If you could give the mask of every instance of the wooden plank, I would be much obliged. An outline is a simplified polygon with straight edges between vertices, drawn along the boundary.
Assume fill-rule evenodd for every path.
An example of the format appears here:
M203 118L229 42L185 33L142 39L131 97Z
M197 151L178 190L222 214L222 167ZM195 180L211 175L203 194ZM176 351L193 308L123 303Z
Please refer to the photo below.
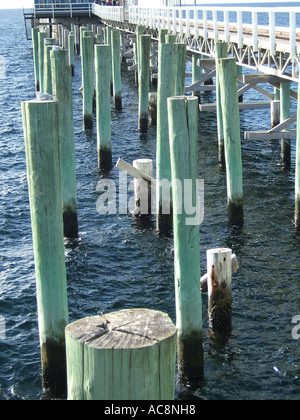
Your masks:
M264 130L260 131L248 131L244 132L244 138L247 140L277 140L282 138L283 137L283 133L281 132L271 132ZM288 139L292 139L296 138L296 130L292 130L288 131L285 131L284 134L284 138Z
M266 109L270 108L271 101L259 101L257 102L249 102L239 103L239 109L240 111L250 109ZM205 112L212 112L216 111L216 105L217 104L214 103L210 104L200 104L199 107L200 111Z

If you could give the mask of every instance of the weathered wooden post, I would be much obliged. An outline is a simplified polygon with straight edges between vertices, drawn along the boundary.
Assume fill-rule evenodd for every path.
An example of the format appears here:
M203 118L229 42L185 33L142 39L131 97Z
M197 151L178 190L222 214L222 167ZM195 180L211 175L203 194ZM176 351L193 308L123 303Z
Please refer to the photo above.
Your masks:
M65 338L64 331L68 321L68 310L66 276L63 231L61 175L59 152L58 111L57 101L31 101L22 103L22 110L25 144L30 205L36 275L38 314L43 383L44 388L50 390L54 396L61 397L66 391L66 371Z
M153 92L149 93L149 104L148 108L149 110L150 122L151 126L156 126L157 124L157 92Z
M175 88L174 95L176 96L180 96L185 95L185 83L186 61L186 44L179 43L175 43L177 44L174 44L175 50L176 64L176 71Z
M148 130L148 114L149 96L150 74L150 51L151 35L142 35L140 39L140 52L139 54L140 58L139 81L139 115L138 128L141 133L146 133Z
M169 44L159 43L158 50L158 79L157 102L157 149L156 156L157 162L156 166L157 172L157 189L156 193L157 205L157 229L161 232L169 232L172 228L172 222L173 218L172 213L171 173L169 136L168 115L167 98L174 96L174 89L176 81L176 67L175 44Z
M44 93L48 93L48 94L52 95L52 81L51 68L50 53L52 49L53 46L57 44L55 39L45 38L44 43Z
M298 100L297 117L297 131L296 146L295 169L295 215L294 219L295 227L297 233L300 233L300 103ZM300 83L299 85L298 90L298 95L300 95Z
M218 70L218 66L216 66L217 70L216 75L216 95L217 113L218 135L218 157L220 165L225 166L225 161L224 140L224 130L223 123L222 108L221 99L220 86ZM216 60L228 57L228 42L216 42Z
M109 45L96 45L95 50L95 60L96 82L96 110L97 132L98 167L100 171L107 172L112 168L112 156L111 133L111 117L110 94L110 73L111 53L111 49Z
M71 31L68 36L68 53L69 65L71 69L72 75L73 77L75 73L74 61L75 47L75 39L74 32Z
M290 81L280 82L280 99L281 97L280 103L281 107L280 110L280 121L283 122L290 117ZM281 163L284 168L288 170L291 166L291 140L283 138L281 140Z
M121 62L120 39L119 30L112 30L111 34L112 56L112 69L113 91L113 96L114 106L116 110L122 110L122 94L121 71Z
M93 111L94 89L94 55L93 38L90 36L83 36L81 40L81 49L82 69L83 91L83 112L84 130L93 129Z
M165 43L171 44L172 42L172 44L176 43L176 35L174 34L166 34L165 37Z
M241 143L240 125L238 96L236 86L236 78L237 72L235 59L231 58L227 59L218 59L218 68L221 97L222 110L224 133L225 157L227 180L228 210L228 216L229 224L233 225L242 226L243 224L243 183L242 166Z
M273 100L275 101L271 101L271 127L273 128L279 124L280 122L280 100Z
M198 82L201 78L202 74L202 70L200 66L198 66L198 55L194 54L193 53L192 60L192 83L194 83ZM197 96L200 100L200 91L194 91L193 94L193 96Z
M216 333L227 336L231 332L232 326L232 285L231 287L232 279L232 249L225 249L219 248L217 249L212 249L207 251L207 269L208 277L207 281L208 289L208 301L209 323L211 330Z
M38 35L39 55L39 77L40 85L39 83L40 91L40 92L44 92L44 41L48 34L47 32L39 32Z
M137 83L139 83L138 77L140 68L140 38L143 34L144 32L144 28L142 25L138 25L136 28L136 56L137 72L136 76L137 80Z
M134 178L135 203L135 208L134 215L138 217L143 217L147 216L147 217L151 216L152 212L152 186L147 181ZM153 161L150 159L140 159L133 161L133 166L145 174L152 178L153 178Z
M199 235L200 213L200 206L198 198L198 97L174 97L168 99L169 132L170 140L171 166L172 174L174 249L175 287L176 297L176 324L178 332L178 359L179 373L184 377L192 378L201 376L203 372L202 318L202 299L199 285L200 271L200 239Z
M176 329L168 315L162 312L145 309L130 309L98 316L85 318L71 324L66 329L67 370L68 382L68 400L107 400L111 401L130 400L173 400L175 389L176 345Z
M161 29L163 28L159 29L159 32L158 37L159 43L166 43L166 35L168 34L168 30L166 29Z
M40 90L40 85L39 66L39 43L38 36L39 30L36 28L32 28L32 32L33 50L34 65L35 83L35 88L37 92Z
M62 187L63 197L63 212L64 232L65 238L78 238L78 232L77 204L76 191L76 162L74 138L73 109L72 80L72 76L68 61L68 54L67 50L55 49L51 53L51 63L53 86L53 91L54 99L58 100L59 120L60 154L61 158Z

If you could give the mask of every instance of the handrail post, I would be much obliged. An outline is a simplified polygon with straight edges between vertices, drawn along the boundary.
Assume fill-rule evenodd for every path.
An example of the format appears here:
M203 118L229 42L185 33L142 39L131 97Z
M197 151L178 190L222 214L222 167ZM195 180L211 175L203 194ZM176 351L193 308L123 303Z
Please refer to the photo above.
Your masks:
M253 51L256 52L258 51L258 29L257 24L258 20L257 15L257 11L253 11L252 14L252 28L253 46Z
M269 15L269 28L270 46L270 55L275 55L276 34L275 33L275 12L272 10L270 10Z

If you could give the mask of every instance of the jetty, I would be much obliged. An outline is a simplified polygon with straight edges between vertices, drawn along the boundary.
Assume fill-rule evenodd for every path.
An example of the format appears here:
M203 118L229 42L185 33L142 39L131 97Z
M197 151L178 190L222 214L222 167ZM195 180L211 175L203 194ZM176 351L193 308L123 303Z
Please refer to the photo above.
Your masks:
M211 330L218 335L230 335L232 310L231 281L236 257L230 249L218 248L207 251L207 274L201 277L199 252L200 240L198 227L201 222L198 177L198 112L215 112L218 123L218 162L226 171L229 225L242 229L244 221L240 112L246 109L271 109L270 130L244 132L244 140L272 141L281 139L281 164L284 169L291 169L291 139L297 139L295 182L295 231L300 232L300 129L300 111L291 116L291 101L298 101L300 54L300 30L296 24L300 9L247 7L203 6L186 7L168 3L158 7L145 7L143 1L137 6L123 0L111 6L89 1L57 2L52 4L41 0L35 0L33 10L24 12L25 25L30 22L33 45L37 99L22 104L35 255L40 267L52 267L47 271L37 271L39 316L44 387L57 389L59 376L59 390L67 388L64 373L67 366L69 399L117 399L121 394L123 399L173 399L176 358L180 380L192 380L203 375L202 316L202 280L208 284L209 320ZM99 172L105 177L112 168L112 152L110 108L112 95L115 111L122 111L122 91L121 58L135 75L139 99L137 126L140 133L146 134L152 110L157 131L156 178L150 160L137 160L131 165L120 158L116 167L135 178L135 217L149 216L152 190L156 191L156 214L157 231L174 235L174 268L176 311L176 328L166 314L147 309L129 310L83 319L69 325L63 238L75 239L78 235L74 141L72 101L72 76L74 72L74 53L81 54L83 130L92 130L96 113L97 147ZM216 91L216 103L201 103L200 92ZM243 95L252 88L262 97L260 101L244 102ZM279 27L277 13L286 13L288 26ZM59 283L54 293L49 293L54 278ZM150 78L157 87L157 92L149 92ZM192 74L187 74L187 62L191 62ZM48 214L50 210L53 227L49 228ZM44 185L45 195L40 190L39 185ZM56 243L55 250L51 249L51 242ZM58 368L56 361L57 353L60 357ZM42 155L43 146L48 154Z

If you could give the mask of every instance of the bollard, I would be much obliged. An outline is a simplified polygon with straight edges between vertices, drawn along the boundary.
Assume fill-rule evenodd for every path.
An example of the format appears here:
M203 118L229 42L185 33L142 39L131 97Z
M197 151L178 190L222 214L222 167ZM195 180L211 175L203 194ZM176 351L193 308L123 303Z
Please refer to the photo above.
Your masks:
M66 50L56 49L51 52L51 64L53 83L53 89L54 99L58 100L59 122L60 150L61 160L62 183L63 201L63 210L64 234L66 238L78 238L77 200L76 195L76 162L74 136L73 111L72 79L71 70L68 64L68 53Z
M57 101L31 101L22 103L22 113L25 144L32 229L36 276L39 329L41 352L43 387L51 392L52 396L61 397L66 393L66 372L65 339L64 333L65 327L68 323L68 309L65 260L63 234L61 177L59 151L58 114Z
M94 90L94 59L93 42L93 38L89 36L83 36L81 42L81 51L82 69L83 91L83 114L84 130L91 130L93 127L93 112Z
M39 88L40 88L40 92L44 93L44 39L47 37L48 33L46 32L39 32L38 34L38 38L39 58L39 79L40 83Z
M52 87L51 63L50 58L50 52L52 51L52 47L57 44L55 39L45 38L44 43L44 93L49 93L51 96L53 92Z
M152 212L152 192L151 183L148 182L142 179L142 180L135 178L134 181L135 208L134 215L140 217L151 216ZM133 161L133 166L145 174L152 178L153 178L153 161L150 159L139 159Z
M218 66L216 66L217 70L216 75L216 93L217 115L218 137L218 159L220 165L225 166L225 161L224 140L224 129L223 125L222 106L221 101L220 84L218 70ZM228 57L228 42L216 42L216 60Z
M202 299L199 285L200 271L200 240L199 236L200 208L198 197L198 97L174 97L168 99L168 111L172 178L173 208L174 254L175 289L176 299L176 325L178 332L178 368L180 376L190 378L199 378L203 373L202 317ZM187 202L193 207L194 214L188 209Z
M109 401L132 400L174 400L175 386L176 352L176 329L168 315L162 312L145 309L129 309L100 316L85 318L71 324L66 329L66 340L68 391L68 400L105 400Z
M231 291L232 287L231 285L232 281L232 249L225 249L219 248L217 249L212 249L207 251L207 268L208 278L207 282L208 290L208 300L209 326L213 332L223 335L227 335L231 332L232 326L232 295Z
M300 104L298 101L297 116L297 130L296 147L295 168L295 215L294 219L295 227L297 233L300 233ZM300 84L299 86L299 96L300 94Z
M120 42L120 38L119 31L115 30L112 30L111 35L112 59L112 69L113 97L114 105L115 109L119 111L122 110L122 97L121 93L122 89L121 80L121 59Z
M32 28L32 32L33 50L34 65L35 83L35 87L37 93L40 89L40 85L39 66L39 45L38 36L39 30L36 28Z
M156 193L157 205L157 231L168 233L172 228L172 205L171 180L170 148L169 141L168 113L167 104L167 98L174 96L174 92L176 80L176 67L175 44L169 44L159 43L158 50L158 79L157 102L157 150L156 154L157 162L157 189Z
M280 121L283 122L290 117L290 82L288 81L286 82L281 82L280 85ZM290 169L291 165L291 140L283 138L281 140L281 165L286 169Z
M218 67L221 98L224 133L225 156L227 180L228 212L229 225L243 226L243 183L242 166L241 143L239 109L238 98L236 86L236 76L237 72L235 59L227 58L218 60Z
M140 58L139 79L139 115L138 128L141 133L146 133L148 130L148 112L149 98L150 72L150 51L151 35L142 35L140 38L140 50L139 54Z
M111 53L111 49L109 45L97 45L95 48L95 60L96 82L96 110L97 134L98 167L100 171L107 172L112 168L111 125L110 87L110 73Z
M68 39L68 53L69 65L71 69L72 74L72 78L75 74L74 60L75 48L75 41L74 32L71 31L69 34Z

